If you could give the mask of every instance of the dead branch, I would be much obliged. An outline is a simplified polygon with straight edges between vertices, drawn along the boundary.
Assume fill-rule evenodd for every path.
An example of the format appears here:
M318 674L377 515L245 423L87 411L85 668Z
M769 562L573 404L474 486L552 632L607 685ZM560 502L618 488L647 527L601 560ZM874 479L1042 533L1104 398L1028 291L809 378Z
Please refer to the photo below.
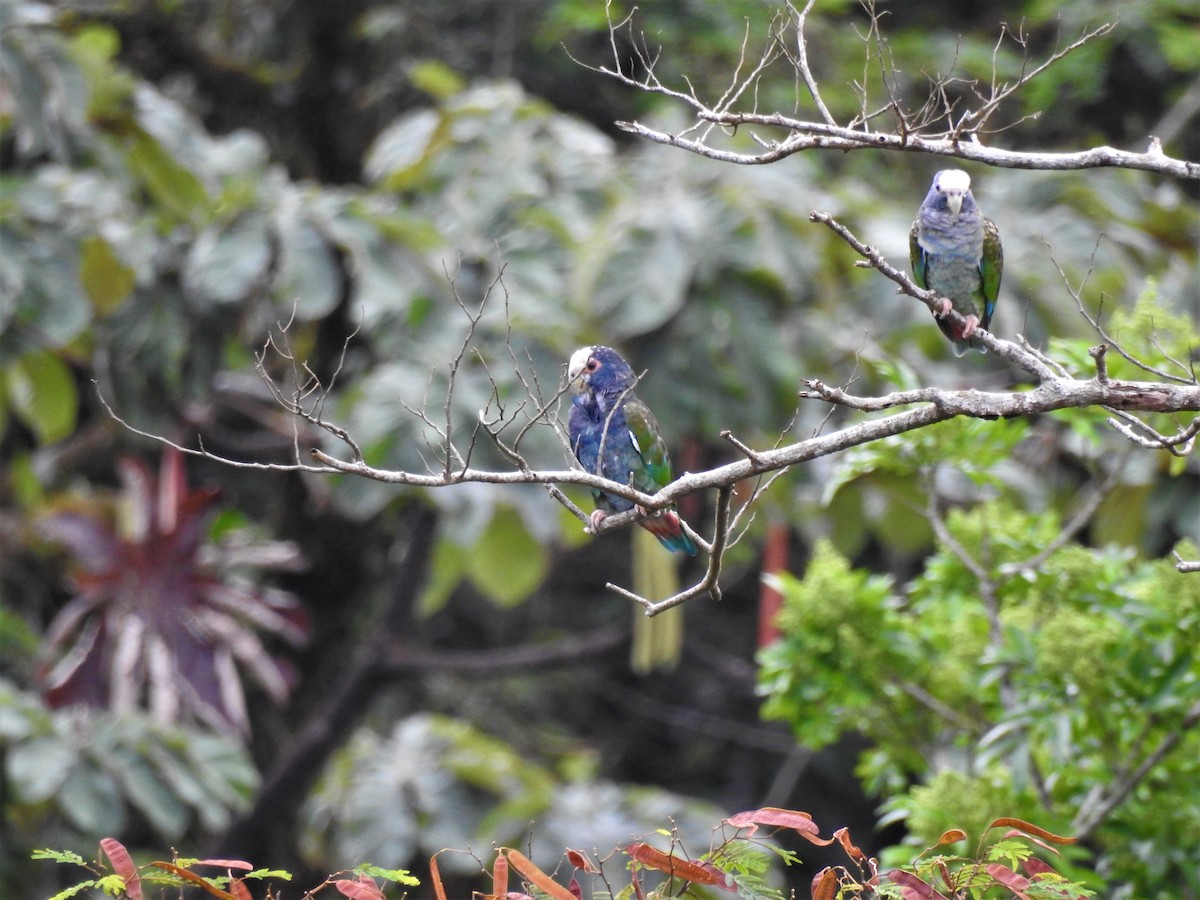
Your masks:
M1001 81L994 61L990 85L982 90L972 81L946 74L933 75L926 97L912 104L900 95L899 74L880 26L880 17L871 3L864 4L872 22L869 32L860 36L868 50L862 82L854 85L860 101L856 115L841 122L825 101L810 64L806 25L815 0L799 9L789 0L787 8L795 39L787 40L773 26L758 64L743 77L740 63L731 86L713 103L704 102L689 81L685 91L667 86L655 72L661 50L651 54L634 23L635 10L619 21L609 20L612 67L578 64L637 90L661 95L689 108L696 121L675 134L637 121L618 121L617 127L654 142L683 149L714 160L743 165L768 164L806 150L882 150L921 153L977 162L996 167L1047 170L1076 170L1094 168L1129 168L1193 180L1200 179L1200 163L1167 157L1158 137L1150 138L1146 151L1138 153L1107 146L1057 153L1009 150L984 146L979 135L1014 126L987 127L996 114L1020 90L1070 54L1109 35L1116 26L1110 22L1082 32L1079 37L1035 65L1028 59L1014 82ZM816 119L734 108L742 96L756 97L756 85L775 58L775 47L781 47L797 81L803 84L816 109ZM745 126L783 131L775 140L751 131L760 152L744 152L713 142L725 131L713 131L714 124L732 133ZM875 74L887 95L887 101L872 110L868 90L873 61L880 69ZM618 34L626 34L641 74L628 75L618 45ZM1026 36L1003 25L994 55L1007 37L1026 50ZM894 122L887 129L873 126L886 112ZM973 94L977 105L959 110L965 93Z

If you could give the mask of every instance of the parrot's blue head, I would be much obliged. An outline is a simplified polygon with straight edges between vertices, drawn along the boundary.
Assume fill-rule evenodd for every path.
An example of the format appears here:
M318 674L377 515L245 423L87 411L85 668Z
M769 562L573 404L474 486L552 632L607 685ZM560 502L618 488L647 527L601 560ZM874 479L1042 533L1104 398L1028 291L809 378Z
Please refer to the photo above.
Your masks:
M609 347L596 345L581 348L573 353L568 364L567 376L569 384L576 393L582 394L589 391L598 394L616 394L627 390L633 386L637 379L631 367L618 352Z

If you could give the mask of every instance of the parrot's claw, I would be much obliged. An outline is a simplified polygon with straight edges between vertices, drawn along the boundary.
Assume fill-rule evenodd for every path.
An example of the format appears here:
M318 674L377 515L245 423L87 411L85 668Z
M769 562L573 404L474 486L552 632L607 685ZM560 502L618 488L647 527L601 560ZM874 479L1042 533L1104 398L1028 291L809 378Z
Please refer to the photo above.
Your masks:
M979 319L975 314L970 314L965 317L965 324L962 333L963 338L969 338L975 331L979 324Z
M941 308L940 313L937 314L939 318L943 318L951 312L953 308L952 301L948 298L943 297L941 300Z
M608 514L602 510L596 510L589 516L589 524L590 530L594 533L596 533L601 523Z

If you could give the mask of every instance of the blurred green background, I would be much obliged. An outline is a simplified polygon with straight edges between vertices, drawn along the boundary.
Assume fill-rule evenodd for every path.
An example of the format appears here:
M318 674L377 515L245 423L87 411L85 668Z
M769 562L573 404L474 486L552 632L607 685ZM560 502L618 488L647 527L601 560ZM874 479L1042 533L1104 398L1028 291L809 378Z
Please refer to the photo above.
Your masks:
M331 391L323 414L349 430L373 466L436 468L436 436L411 408L444 422L447 365L467 336L467 310L489 297L448 407L464 437L488 404L515 411L533 382L550 397L575 346L611 342L648 374L638 391L657 414L680 472L734 459L722 428L761 448L858 419L795 397L804 377L873 392L920 386L1014 389L1023 376L989 355L955 359L928 315L806 215L828 210L900 266L914 213L942 159L887 153L801 154L769 166L736 167L628 138L614 120L683 128L687 110L583 67L614 64L601 0L393 0L0 1L0 760L0 881L21 897L51 895L73 875L28 858L33 847L87 849L112 834L143 858L216 850L305 876L365 861L424 873L422 858L444 847L526 846L548 868L567 846L607 850L672 821L698 853L723 815L764 804L811 811L825 834L847 824L861 846L898 864L954 826L977 832L999 814L1087 837L1057 864L1107 897L1200 897L1200 576L1176 573L1170 551L1200 556L1200 466L1191 458L1132 448L1092 409L1011 422L954 422L799 467L773 483L727 562L724 600L690 603L680 665L642 677L631 672L626 637L632 606L603 587L631 583L628 533L593 539L538 486L423 489L181 460L113 421L98 396L135 427L235 459L287 464L297 446L339 447L279 408L255 371L256 356L285 323L288 357L267 351L261 364L287 392L309 372ZM1200 10L1189 0L957 3L878 3L900 90L918 106L935 76L1010 80L1089 26L1119 24L1018 93L989 143L1018 150L1144 149L1154 133L1173 157L1200 160ZM1184 381L1197 355L1197 186L1132 171L1036 172L968 166L981 209L1000 226L1007 259L994 333L1024 337L1085 378L1096 339L1071 294L1125 347ZM635 17L664 82L716 99L728 84L745 40L752 56L769 38L776 6L756 0L660 0ZM821 0L809 18L809 51L829 107L844 118L881 90L859 3ZM790 552L778 641L759 647L761 552L766 541ZM777 62L760 82L757 109L807 115L793 71ZM563 468L564 449L544 426L522 444L532 465ZM776 874L799 891L831 856L804 845L805 866ZM479 865L462 855L442 860L465 893ZM682 515L703 532L712 497L683 501ZM1087 523L1060 547L1051 541L1083 508ZM1149 376L1109 354L1114 377ZM481 440L472 461L505 465ZM1002 22L1027 40L999 42ZM1158 416L1168 433L1189 419Z

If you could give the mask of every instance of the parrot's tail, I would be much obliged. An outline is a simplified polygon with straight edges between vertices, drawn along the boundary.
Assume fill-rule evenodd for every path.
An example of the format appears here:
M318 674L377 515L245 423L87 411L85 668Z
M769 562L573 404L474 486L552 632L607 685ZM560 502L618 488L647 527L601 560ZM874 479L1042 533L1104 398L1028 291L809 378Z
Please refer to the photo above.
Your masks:
M695 556L697 552L697 546L684 531L678 515L672 510L666 510L660 514L639 520L639 524L653 535L669 550L673 552L683 552L690 556Z

